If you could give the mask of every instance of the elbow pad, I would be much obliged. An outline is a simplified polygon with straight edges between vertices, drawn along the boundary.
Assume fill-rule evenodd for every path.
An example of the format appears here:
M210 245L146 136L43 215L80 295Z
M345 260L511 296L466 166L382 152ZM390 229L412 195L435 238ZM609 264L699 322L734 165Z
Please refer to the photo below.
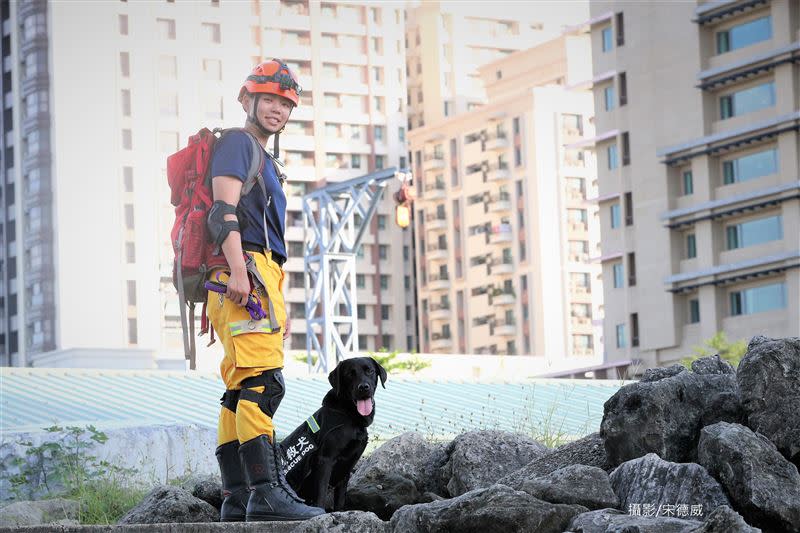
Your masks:
M208 213L207 218L207 226L211 242L217 247L221 247L230 232L233 231L240 232L240 228L238 220L234 221L224 220L225 215L236 214L236 207L221 201L215 201Z

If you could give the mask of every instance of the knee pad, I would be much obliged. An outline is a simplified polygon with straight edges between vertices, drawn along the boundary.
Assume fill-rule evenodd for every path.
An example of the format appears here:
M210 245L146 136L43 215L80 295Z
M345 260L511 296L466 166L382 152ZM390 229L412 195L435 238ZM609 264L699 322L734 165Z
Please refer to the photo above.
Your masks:
M274 369L242 381L242 389L239 393L239 399L244 399L256 403L263 412L268 416L272 418L277 410L285 394L285 383L280 369ZM263 386L265 390L261 393L251 389L259 386Z

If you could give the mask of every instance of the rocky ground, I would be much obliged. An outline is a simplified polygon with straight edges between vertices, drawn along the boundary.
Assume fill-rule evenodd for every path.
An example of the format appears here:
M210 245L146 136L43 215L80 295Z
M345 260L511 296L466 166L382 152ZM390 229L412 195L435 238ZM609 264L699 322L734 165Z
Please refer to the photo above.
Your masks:
M800 338L776 339L755 336L737 370L715 356L695 361L691 370L676 366L648 370L640 381L624 386L606 402L600 432L551 450L523 435L496 431L475 431L462 434L448 444L430 443L417 433L405 433L389 441L358 463L347 492L347 512L328 514L297 525L292 531L382 533L431 532L527 532L624 533L800 532ZM217 521L221 490L217 478L190 481L185 487L159 486L121 520L123 524L206 522ZM0 510L0 524L12 525L10 516L30 504L23 502ZM55 515L51 509L36 511L54 522L71 518Z

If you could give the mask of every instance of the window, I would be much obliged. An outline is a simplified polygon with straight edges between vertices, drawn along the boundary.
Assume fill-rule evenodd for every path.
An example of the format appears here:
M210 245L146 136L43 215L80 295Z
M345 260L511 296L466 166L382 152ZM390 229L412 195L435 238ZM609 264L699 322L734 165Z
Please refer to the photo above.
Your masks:
M512 122L512 130L515 135L519 134L520 132L520 119L519 117L515 117Z
M629 226L633 225L634 219L632 201L632 192L626 192L624 196L625 218L625 225Z
M172 19L165 19L159 18L155 21L157 22L159 38L173 41L176 37L176 30L175 21Z
M159 147L162 153L169 153L176 152L178 149L179 137L177 132L161 131L163 132L159 132Z
M216 43L221 43L221 38L220 25L216 23L201 23L201 29L206 38L209 42Z
M223 102L221 96L209 95L205 95L203 98L203 105L206 119L215 120L223 120Z
M626 347L625 324L617 324L616 327L616 344L617 348L622 348Z
M696 234L688 234L686 237L686 257L689 259L696 258L697 251L696 248Z
M290 280L289 287L299 288L304 287L304 272L290 272L289 277L289 282Z
M119 27L119 31L120 35L124 35L125 36L129 34L128 27L128 15L124 14L120 14L118 17Z
M360 289L364 289L366 285L365 284L365 275L363 274L357 274L356 277L356 287Z
M613 143L607 147L607 151L608 167L609 170L615 170L618 166L618 149L616 143Z
M389 288L389 276L387 275L380 275L380 289L385 290Z
M120 70L122 77L126 78L130 76L130 58L128 52L120 52Z
M362 304L358 304L357 307L357 318L360 319L366 319L366 306Z
M616 38L616 42L617 46L623 46L625 41L624 36L624 14L621 12L615 15Z
M129 306L135 306L137 302L136 295L136 280L126 280L127 304Z
M217 59L203 59L202 63L204 75L204 79L210 81L221 81L221 61Z
M133 176L133 168L126 165L123 169L123 173L124 191L128 193L133 192L134 187Z
M138 340L137 324L137 320L134 318L128 318L128 344L136 344Z
M774 80L766 83L745 89L726 95L720 97L720 118L724 120L733 117L753 112L770 107L775 106L775 85Z
M178 114L178 97L177 93L161 92L159 95L159 101L160 115L163 117L176 117Z
M770 149L723 162L723 184L726 185L746 181L768 175L778 173L778 151L775 149Z
M601 31L602 51L607 52L613 49L612 33L612 29L610 26L605 28Z
M627 77L625 72L619 74L618 78L619 82L619 105L624 107L627 103Z
M126 254L126 262L130 264L135 263L136 259L135 250L135 243L131 242L125 242Z
M612 84L604 89L603 94L604 92L604 97L605 105L604 107L606 111L612 110L615 106L615 92Z
M621 211L619 203L615 203L610 206L611 228L615 229L621 226Z
M121 92L121 99L122 115L127 117L131 117L131 93L129 89L123 89Z
M636 286L636 268L635 253L631 252L627 254L628 266L628 285L632 287L632 286Z
M700 311L699 300L695 298L689 300L689 323L691 324L700 323Z
M380 245L378 246L379 252L379 258L383 260L389 259L388 258L388 245Z
M624 268L622 263L617 263L613 265L613 288L620 288L624 287Z
M398 137L401 142L404 142L406 138L405 133L405 128L403 127L399 127L398 130Z
M622 165L626 166L630 164L631 157L630 152L630 147L629 132L623 132L621 137L622 151Z
M122 133L122 145L123 149L130 150L132 149L132 133L130 129L123 129L121 133Z
M124 204L124 214L125 226L127 230L134 230L134 206L131 204Z
M783 236L781 215L778 215L769 217L753 220L734 225L726 226L726 233L727 249L729 250L746 247L777 240L781 240Z
M751 45L772 38L771 16L766 16L743 23L716 33L716 39L717 53L721 54Z
M381 305L381 316L382 320L390 320L390 306L388 305Z
M385 156L381 155L376 155L375 158L375 168L379 170L384 168L385 164Z
M358 169L362 168L361 167L361 155L359 154L351 154L351 168Z
M787 305L786 284L782 282L759 286L737 291L730 292L730 314L734 316L751 314L773 310L786 308Z
M377 228L381 230L386 229L386 225L387 217L386 215L379 215L381 214L377 215Z
M517 146L515 146L514 151L514 156L515 166L518 167L522 165L522 155L521 148Z
M682 172L682 191L683 195L693 195L693 174L691 170L687 170Z
M639 334L638 317L638 313L632 313L630 316L631 330L632 334L631 335L631 347L639 347Z
M177 60L176 56L161 55L159 58L158 69L159 67L159 76L166 79L177 79Z
M373 128L375 141L376 140L384 141L384 127L379 125L375 125Z

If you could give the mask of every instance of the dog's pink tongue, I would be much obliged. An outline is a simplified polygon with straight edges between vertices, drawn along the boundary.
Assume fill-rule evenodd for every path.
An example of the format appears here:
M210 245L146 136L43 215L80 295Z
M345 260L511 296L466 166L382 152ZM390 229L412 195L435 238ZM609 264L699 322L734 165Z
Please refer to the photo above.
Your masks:
M364 399L362 400L357 400L356 405L358 412L363 416L368 416L371 414L373 407L371 399Z

